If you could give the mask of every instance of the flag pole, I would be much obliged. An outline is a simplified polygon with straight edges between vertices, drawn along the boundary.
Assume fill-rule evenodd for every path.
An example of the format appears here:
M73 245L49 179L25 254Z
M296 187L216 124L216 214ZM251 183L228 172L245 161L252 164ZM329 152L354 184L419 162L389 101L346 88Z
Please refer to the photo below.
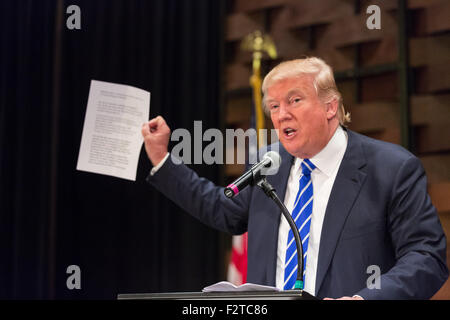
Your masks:
M243 50L252 52L253 57L252 66L253 71L249 81L252 88L253 101L255 110L256 125L258 145L259 148L267 144L266 137L261 130L266 128L263 108L261 86L262 86L261 71L261 62L264 51L268 54L271 59L276 59L277 55L276 48L273 41L269 35L264 35L258 30L252 33L251 33L244 38L241 44Z
M268 35L264 35L259 31L255 31L244 38L241 43L241 49L252 52L253 61L252 62L252 74L250 78L250 85L252 88L252 94L254 109L255 127L257 134L257 146L254 151L256 155L259 149L267 144L266 137L264 130L266 127L262 99L262 94L261 61L265 51L271 59L276 59L277 55L275 46L272 40ZM239 285L246 282L247 272L247 233L239 236L233 236L232 245L231 259L228 271L228 280L236 285Z

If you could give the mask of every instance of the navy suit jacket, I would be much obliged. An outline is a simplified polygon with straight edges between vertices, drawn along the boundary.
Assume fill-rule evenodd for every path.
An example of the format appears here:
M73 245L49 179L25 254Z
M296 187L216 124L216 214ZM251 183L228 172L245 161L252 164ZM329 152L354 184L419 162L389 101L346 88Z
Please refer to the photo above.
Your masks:
M448 277L448 269L446 263L446 239L436 211L429 198L425 173L419 159L400 146L372 139L346 129L348 136L348 145L331 191L322 227L317 270L315 295L320 298L359 295L366 299L428 299L440 288ZM275 286L278 233L281 213L275 204L257 187L248 187L232 200L225 197L223 193L224 188L214 185L211 181L197 176L195 172L184 165L177 165L170 157L153 176L148 176L147 181L188 212L209 226L233 234L241 234L248 231L248 282ZM282 146L278 145L282 163L277 175L268 176L268 181L274 186L280 198L284 199L290 169L294 159ZM378 266L381 272L379 288L369 289L367 283L374 284L371 277L374 271L368 266Z

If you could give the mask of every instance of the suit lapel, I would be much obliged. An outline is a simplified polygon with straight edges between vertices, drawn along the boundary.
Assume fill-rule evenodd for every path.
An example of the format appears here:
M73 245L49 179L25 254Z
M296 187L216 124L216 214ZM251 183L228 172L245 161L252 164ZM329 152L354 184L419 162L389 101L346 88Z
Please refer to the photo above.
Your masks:
M327 206L322 228L316 278L316 295L319 291L335 251L343 226L364 182L366 175L361 169L366 163L359 137L351 131L347 130L348 136L348 145L334 183Z

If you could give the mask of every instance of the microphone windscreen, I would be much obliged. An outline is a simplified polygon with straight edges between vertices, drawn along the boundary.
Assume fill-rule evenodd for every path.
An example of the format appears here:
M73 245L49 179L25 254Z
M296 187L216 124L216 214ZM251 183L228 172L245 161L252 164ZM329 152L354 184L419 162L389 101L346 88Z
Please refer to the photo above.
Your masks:
M279 168L281 164L281 157L278 152L274 151L268 151L263 157L263 158L268 159L270 159L270 165L265 167L261 169L261 173L264 175L275 175L278 171Z

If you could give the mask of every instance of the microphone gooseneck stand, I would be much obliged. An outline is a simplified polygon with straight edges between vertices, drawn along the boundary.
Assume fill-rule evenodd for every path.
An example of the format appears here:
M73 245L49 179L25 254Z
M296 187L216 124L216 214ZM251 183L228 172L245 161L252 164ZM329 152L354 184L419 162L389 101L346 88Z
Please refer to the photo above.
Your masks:
M273 200L281 210L284 216L287 220L290 227L293 232L294 238L296 243L297 251L298 268L297 273L297 278L295 283L294 290L303 290L304 286L303 275L303 249L301 239L296 225L291 215L288 210L284 204L280 199L276 193L276 191L272 185L263 177L257 184L264 192L267 196Z

